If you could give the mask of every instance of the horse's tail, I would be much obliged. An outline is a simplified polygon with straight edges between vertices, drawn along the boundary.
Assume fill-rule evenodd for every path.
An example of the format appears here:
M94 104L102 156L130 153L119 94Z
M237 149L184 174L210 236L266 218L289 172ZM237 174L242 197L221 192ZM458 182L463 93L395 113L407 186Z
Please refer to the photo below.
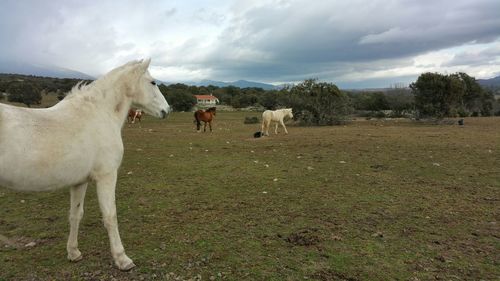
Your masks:
M197 130L198 131L200 131L201 127L201 123L199 118L198 116L198 112L195 112L194 114L194 118L195 118L194 122L196 122Z

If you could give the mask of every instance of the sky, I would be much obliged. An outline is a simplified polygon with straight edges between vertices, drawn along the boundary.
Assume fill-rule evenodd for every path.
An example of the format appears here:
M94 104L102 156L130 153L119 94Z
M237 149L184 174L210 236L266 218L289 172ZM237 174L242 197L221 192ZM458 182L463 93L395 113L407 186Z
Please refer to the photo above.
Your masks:
M334 83L343 88L370 88L406 85L425 72L453 73L464 72L474 77L484 79L500 76L500 0L263 0L198 0L164 1L49 0L0 0L0 62L12 61L61 67L78 71L97 77L120 65L132 60L151 57L150 72L156 79L169 82L197 81L205 79L229 82L242 79L274 84L295 83L312 78Z

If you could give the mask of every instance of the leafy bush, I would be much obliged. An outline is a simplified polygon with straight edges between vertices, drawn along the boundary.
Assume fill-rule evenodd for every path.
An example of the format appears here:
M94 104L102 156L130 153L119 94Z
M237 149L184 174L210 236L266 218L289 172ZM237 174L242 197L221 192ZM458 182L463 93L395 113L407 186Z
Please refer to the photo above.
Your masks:
M301 125L336 125L345 123L348 115L352 110L349 99L346 94L340 91L336 85L330 83L320 82L314 79L310 79L290 88L283 89L287 94L283 96L286 107L293 107L294 119L298 120Z
M410 85L415 97L415 105L421 117L434 117L441 118L449 116L452 117L458 115L462 117L475 112L481 112L481 115L487 115L491 114L494 98L492 93L482 89L475 79L464 73L457 73L448 75L444 75L437 73L423 73L418 77L417 81Z
M159 87L160 90L165 97L167 101L174 111L190 111L196 103L196 99L193 94L186 89L188 88L177 87L179 84L168 87L163 84L162 83ZM180 84L181 86L185 85Z
M18 102L23 103L29 107L34 104L41 104L42 97L40 91L33 83L27 82L17 82L9 85L7 92L9 93L8 100L11 102Z

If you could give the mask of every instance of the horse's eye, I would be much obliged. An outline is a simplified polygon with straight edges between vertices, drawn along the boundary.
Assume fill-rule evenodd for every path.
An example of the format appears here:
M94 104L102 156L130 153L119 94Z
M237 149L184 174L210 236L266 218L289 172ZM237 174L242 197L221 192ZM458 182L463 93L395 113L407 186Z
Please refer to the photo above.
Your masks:
M156 82L155 81L151 81L152 86L153 85L156 85Z

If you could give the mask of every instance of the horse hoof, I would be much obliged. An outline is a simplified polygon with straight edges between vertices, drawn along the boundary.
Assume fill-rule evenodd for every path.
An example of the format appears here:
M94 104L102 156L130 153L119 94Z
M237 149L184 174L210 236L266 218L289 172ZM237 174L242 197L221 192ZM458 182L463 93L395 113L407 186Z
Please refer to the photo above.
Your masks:
M130 263L124 266L119 268L122 271L129 271L135 267L137 266L132 262L130 262Z
M75 258L69 257L68 255L68 259L70 262L74 262L75 263L81 261L83 258L82 254L81 254Z

